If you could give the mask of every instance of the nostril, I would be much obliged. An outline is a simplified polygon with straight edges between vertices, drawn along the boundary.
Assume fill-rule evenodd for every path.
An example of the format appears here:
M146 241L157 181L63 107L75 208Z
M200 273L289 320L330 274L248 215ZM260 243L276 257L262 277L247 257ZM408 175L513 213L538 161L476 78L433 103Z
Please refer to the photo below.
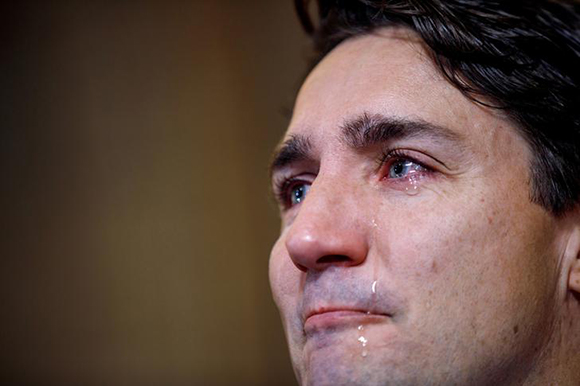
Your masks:
M327 255L319 258L316 262L318 264L324 265L331 264L348 264L352 263L352 258L351 260L348 256L342 255Z

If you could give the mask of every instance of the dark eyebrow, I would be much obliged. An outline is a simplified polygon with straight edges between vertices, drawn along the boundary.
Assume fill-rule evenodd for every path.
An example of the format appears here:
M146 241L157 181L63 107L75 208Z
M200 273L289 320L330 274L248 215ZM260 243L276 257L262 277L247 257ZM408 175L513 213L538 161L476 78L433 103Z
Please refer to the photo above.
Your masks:
M309 138L301 135L291 135L288 139L283 142L275 152L270 167L270 176L278 170L296 162L312 159L311 152L312 146Z
M438 141L452 142L457 145L462 145L462 136L447 128L419 119L404 118L375 114L363 113L363 114L347 121L340 127L341 139L347 146L356 149L362 149L386 142L404 138L425 137ZM302 135L292 135L282 143L274 154L270 167L270 176L280 169L299 161L313 160L311 139Z
M430 123L420 119L411 119L364 113L362 115L347 121L342 125L341 130L344 142L350 147L356 149L361 149L382 143L403 138L424 137L451 142L461 142L461 136L447 128Z

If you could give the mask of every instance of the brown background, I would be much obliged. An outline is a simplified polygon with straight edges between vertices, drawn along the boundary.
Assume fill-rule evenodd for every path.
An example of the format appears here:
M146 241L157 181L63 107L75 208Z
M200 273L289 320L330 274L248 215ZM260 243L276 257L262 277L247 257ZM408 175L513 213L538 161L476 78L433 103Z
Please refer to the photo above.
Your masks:
M18 2L2 6L0 89L2 248L0 282L0 385L295 385L277 312L271 299L267 276L267 256L278 231L277 210L268 195L267 164L270 152L288 124L283 111L291 108L294 93L305 69L308 43L294 16L291 0L200 1L120 1Z

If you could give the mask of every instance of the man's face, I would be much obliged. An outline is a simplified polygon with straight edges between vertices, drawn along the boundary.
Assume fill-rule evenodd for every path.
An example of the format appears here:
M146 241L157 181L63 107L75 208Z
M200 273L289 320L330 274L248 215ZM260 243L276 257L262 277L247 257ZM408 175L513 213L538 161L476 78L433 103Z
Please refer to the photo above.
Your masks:
M310 74L299 95L283 149L274 166L273 180L281 200L283 228L270 257L270 279L274 297L281 313L295 370L302 384L325 385L442 384L484 384L502 379L505 374L516 377L528 371L538 350L549 338L555 315L552 305L561 278L557 266L561 252L557 222L543 209L529 200L531 151L513 126L499 115L468 100L440 76L418 42L404 32L391 29L342 43Z

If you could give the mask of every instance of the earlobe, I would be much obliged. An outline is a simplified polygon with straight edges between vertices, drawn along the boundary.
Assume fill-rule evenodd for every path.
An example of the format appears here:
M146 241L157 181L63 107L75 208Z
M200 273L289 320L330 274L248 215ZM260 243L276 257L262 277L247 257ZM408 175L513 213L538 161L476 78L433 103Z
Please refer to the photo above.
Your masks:
M569 278L569 287L571 291L575 292L580 295L580 254L578 254L576 259L573 263L571 267Z
M573 233L569 241L568 247L571 260L568 281L568 286L569 290L573 292L580 296L580 225L576 225Z

